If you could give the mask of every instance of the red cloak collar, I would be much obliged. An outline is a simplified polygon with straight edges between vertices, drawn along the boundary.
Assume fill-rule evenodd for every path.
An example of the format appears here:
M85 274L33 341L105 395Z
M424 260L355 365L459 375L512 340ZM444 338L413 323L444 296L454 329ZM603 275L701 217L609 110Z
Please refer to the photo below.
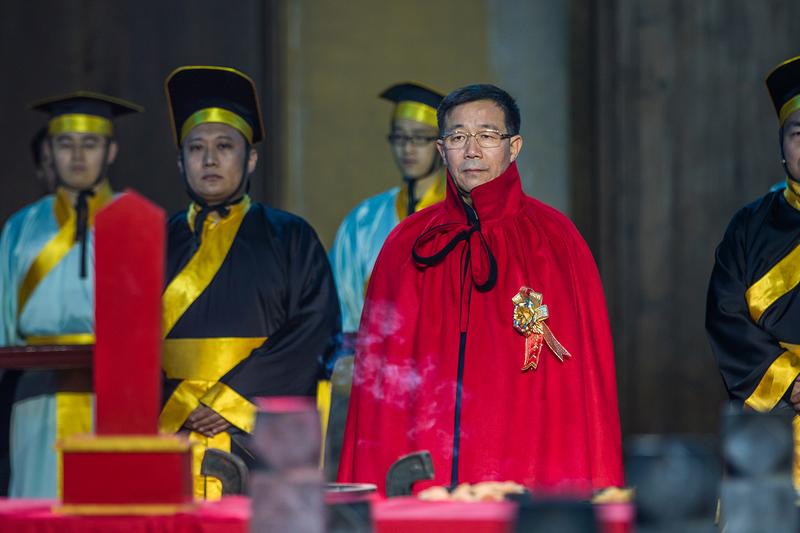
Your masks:
M473 205L469 206L460 195L453 179L448 172L448 192L444 204L446 216L444 222L428 228L417 238L412 248L412 259L421 268L435 267L463 241L467 241L467 253L462 256L462 272L469 270L475 287L482 292L490 290L496 285L498 268L496 258L482 230L492 223L518 214L522 207L524 197L516 164L512 162L498 177L473 189L470 194ZM442 241L443 236L445 240L444 246L435 246Z
M473 189L470 194L477 217L482 224L499 220L516 214L522 209L524 196L516 163L512 162L498 177ZM448 171L447 185L448 189L444 203L444 208L449 221L465 222L467 206L459 193L452 177Z

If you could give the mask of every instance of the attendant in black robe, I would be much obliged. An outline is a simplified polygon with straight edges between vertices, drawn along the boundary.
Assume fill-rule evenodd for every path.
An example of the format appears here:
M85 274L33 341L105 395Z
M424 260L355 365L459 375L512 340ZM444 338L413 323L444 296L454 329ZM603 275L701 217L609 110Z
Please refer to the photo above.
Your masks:
M800 418L795 416L800 409L800 299L800 163L800 57L796 57L776 67L767 78L766 83L779 118L782 163L787 176L785 188L772 191L738 211L734 216L717 251L708 293L706 325L714 353L731 400L754 410L764 412L779 410L794 418L797 450L797 429ZM800 479L795 471L795 484Z
M180 151L178 163L192 201L188 209L172 217L168 223L167 285L163 296L165 345L162 364L165 375L165 402L159 421L163 432L187 431L200 446L195 447L195 495L215 499L221 494L218 480L199 476L200 461L207 446L231 451L250 461L245 437L254 428L256 396L295 395L314 397L323 366L331 355L340 320L335 287L326 254L313 229L300 217L251 201L247 193L247 178L256 168L257 152L252 146L262 140L263 130L256 90L251 78L235 70L221 67L180 67L168 77L166 85L175 139Z

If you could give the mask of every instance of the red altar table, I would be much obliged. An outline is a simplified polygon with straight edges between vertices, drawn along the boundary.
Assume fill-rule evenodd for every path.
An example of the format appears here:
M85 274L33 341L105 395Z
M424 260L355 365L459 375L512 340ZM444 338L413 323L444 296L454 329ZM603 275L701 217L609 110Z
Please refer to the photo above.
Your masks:
M376 527L376 533L409 533L413 532L426 533L512 533L517 512L516 505L510 502L429 502L421 501L414 497L398 497L377 502L373 507L373 517Z
M443 501L421 501L414 496L392 498L375 502L372 507L376 533L512 533L517 519L517 506L511 502L465 502ZM597 505L593 506L600 533L632 533L635 511L632 503Z
M193 511L164 516L82 516L59 514L53 510L56 501L0 499L0 532L31 533L247 533L250 513L250 499L232 495L218 502L199 503ZM494 503L422 502L411 496L373 502L373 513L376 533L508 533L512 532L516 513L514 505L506 502ZM609 507L612 512L599 512L602 533L630 532L633 517L631 503Z
M95 515L84 516L61 514L53 510L56 503L54 500L0 499L0 532L29 533L247 533L247 525L250 513L249 506L249 499L244 497L228 497L221 501L200 504L193 511L168 515L110 516Z
M0 533L92 533L247 533L250 516L250 500L245 497L228 497L218 502L191 503L188 452L171 450L177 459L186 458L183 467L171 472L169 493L153 500L152 482L164 485L168 472L156 460L166 453L162 446L156 451L150 444L176 438L157 435L157 421L159 406L160 295L163 284L163 214L137 196L128 194L98 214L96 228L96 347L29 347L0 349L0 368L55 368L70 374L86 374L93 367L96 396L96 436L67 439L60 444L64 453L63 500L0 499ZM516 506L510 502L425 502L410 496L372 502L372 513L376 533L511 533L516 519ZM603 533L629 531L608 526L612 523L598 508ZM165 503L178 512L154 515ZM629 526L633 515L628 511L619 524ZM95 514L100 506L103 514Z
M91 369L94 345L60 346L24 346L0 347L0 368L7 369L54 369L58 370Z
M222 501L201 503L193 511L170 515L114 516L82 516L63 514L54 511L55 501L45 500L24 500L6 499L0 500L0 531L19 533L140 533L247 533L250 513L250 500L245 497L226 497ZM509 533L513 530L514 505L509 503L480 503L476 504L441 502L420 502L414 498L398 498L376 502L373 507L376 533L417 532Z

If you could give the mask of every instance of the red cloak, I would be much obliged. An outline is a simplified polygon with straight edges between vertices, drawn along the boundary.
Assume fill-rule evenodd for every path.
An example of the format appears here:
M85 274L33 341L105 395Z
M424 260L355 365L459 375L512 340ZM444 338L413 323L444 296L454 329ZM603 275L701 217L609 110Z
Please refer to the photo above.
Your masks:
M352 390L338 481L376 483L383 493L388 468L400 455L425 449L432 453L436 480L415 487L495 480L514 480L536 490L580 492L623 483L621 445L613 349L600 279L591 253L571 221L561 213L523 193L515 162L501 176L472 190L473 210L461 200L449 175L446 200L407 218L390 234L376 262L366 296L357 346ZM545 343L536 370L522 371L526 341L512 326L513 298L524 285L542 294L550 313L546 322L555 337L572 355L561 362Z

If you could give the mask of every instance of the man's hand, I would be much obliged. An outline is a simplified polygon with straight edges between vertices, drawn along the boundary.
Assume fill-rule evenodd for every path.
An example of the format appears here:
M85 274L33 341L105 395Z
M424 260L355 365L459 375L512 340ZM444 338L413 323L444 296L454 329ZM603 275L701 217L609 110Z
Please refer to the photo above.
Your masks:
M209 438L230 428L231 424L215 411L204 405L199 405L186 419L184 426L188 429L199 433Z
M796 412L800 413L800 375L794 382L790 397L790 401Z

